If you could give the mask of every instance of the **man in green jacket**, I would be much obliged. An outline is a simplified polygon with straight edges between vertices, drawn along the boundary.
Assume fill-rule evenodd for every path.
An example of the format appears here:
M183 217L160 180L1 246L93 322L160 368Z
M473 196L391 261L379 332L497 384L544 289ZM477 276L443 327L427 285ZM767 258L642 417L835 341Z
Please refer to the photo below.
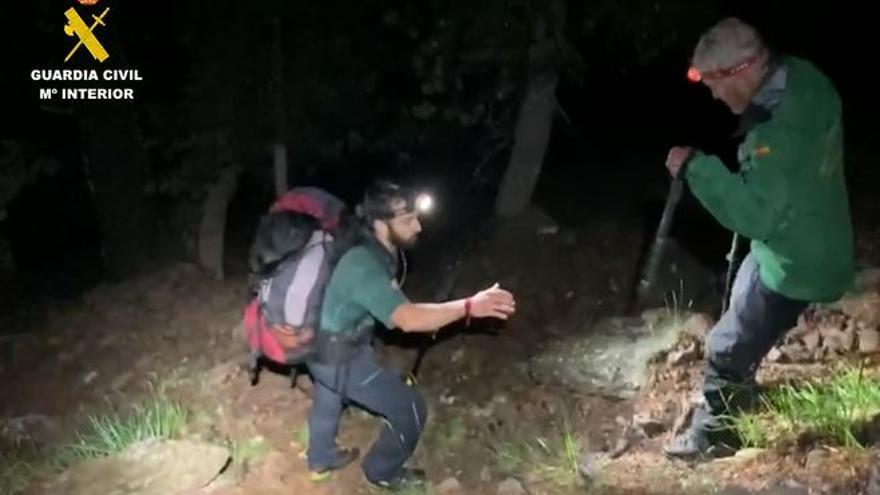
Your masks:
M742 263L733 285L730 307L706 338L708 361L703 388L704 400L695 412L689 429L666 446L667 455L683 458L704 458L731 451L736 442L723 418L754 402L756 368L775 343L792 327L809 303L837 300L849 287L853 277L853 237L843 165L843 144L840 99L832 83L813 65L802 59L771 53L753 28L738 19L724 19L702 36L696 48L688 78L695 82L700 81L735 114L741 116L740 135L745 135L738 151L739 171L731 172L720 159L687 147L674 147L669 153L666 165L673 177L684 177L694 195L723 226L751 240L751 251Z

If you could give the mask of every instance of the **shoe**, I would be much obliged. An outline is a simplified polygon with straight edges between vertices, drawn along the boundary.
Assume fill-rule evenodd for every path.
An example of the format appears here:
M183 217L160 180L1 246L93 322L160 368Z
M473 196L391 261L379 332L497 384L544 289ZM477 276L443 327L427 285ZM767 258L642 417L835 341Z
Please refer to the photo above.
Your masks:
M357 448L338 449L336 459L328 465L312 471L311 478L314 481L321 481L328 478L332 473L334 471L341 469L355 461L359 456L359 449Z
M425 471L421 469L409 468L405 467L397 476L389 480L380 480L376 481L366 478L371 484L385 490L394 492L399 491L424 487L426 483L426 475Z
M706 461L718 458L725 457L735 454L736 449L723 443L713 443L705 432L690 427L688 430L674 438L669 444L665 445L663 449L665 454L669 457L689 461Z

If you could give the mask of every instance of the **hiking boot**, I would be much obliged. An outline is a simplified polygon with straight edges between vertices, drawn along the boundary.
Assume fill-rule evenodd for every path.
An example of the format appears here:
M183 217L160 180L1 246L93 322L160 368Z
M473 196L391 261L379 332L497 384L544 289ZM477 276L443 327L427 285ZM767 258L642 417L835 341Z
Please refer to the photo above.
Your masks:
M359 456L359 448L346 448L337 450L337 455L335 460L328 465L312 471L311 478L314 481L320 481L329 477L332 473L334 471L341 469L355 461Z
M689 428L688 430L677 436L663 448L665 454L670 457L688 461L706 461L717 458L726 457L735 454L736 449L729 446L723 443L713 443L705 432L694 428Z
M409 468L405 467L397 476L389 480L374 481L367 478L368 481L373 485L386 490L394 492L424 487L426 483L426 475L425 471L421 469Z

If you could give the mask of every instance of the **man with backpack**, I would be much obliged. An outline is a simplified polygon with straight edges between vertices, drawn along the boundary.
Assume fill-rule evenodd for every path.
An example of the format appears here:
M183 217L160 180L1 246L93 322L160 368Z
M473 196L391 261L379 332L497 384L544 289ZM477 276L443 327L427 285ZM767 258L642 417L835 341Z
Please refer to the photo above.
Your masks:
M257 384L260 370L265 361L290 368L294 384L300 371L305 371L305 359L313 354L322 297L333 266L343 252L355 242L356 233L344 202L322 189L310 187L297 187L278 198L267 214L262 217L249 253L248 265L249 269L248 305L245 309L243 326L250 349L249 365L252 384Z
M315 383L314 401L309 419L310 438L307 454L309 468L317 477L344 467L358 457L358 449L340 449L336 443L342 412L348 402L381 417L384 424L380 436L363 459L362 466L366 479L373 485L394 490L420 485L424 482L424 472L403 466L414 450L425 426L427 413L425 400L416 389L408 386L397 372L378 365L370 343L376 321L391 329L397 328L405 332L431 332L462 319L490 317L506 320L516 310L513 295L495 285L468 298L434 304L410 302L400 289L396 276L399 250L413 246L421 229L417 195L410 189L381 180L367 189L359 213L365 228L363 240L343 254L335 266L324 293L314 355L306 361Z

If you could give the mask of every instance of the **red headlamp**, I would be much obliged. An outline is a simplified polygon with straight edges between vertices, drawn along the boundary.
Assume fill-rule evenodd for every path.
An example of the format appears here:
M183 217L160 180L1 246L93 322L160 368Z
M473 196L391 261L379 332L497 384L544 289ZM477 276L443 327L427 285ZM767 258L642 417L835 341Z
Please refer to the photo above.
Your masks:
M704 80L716 80L730 77L745 70L759 60L762 54L758 52L739 64L732 67L718 69L710 71L702 72L692 66L688 69L687 77L690 81L695 83Z

